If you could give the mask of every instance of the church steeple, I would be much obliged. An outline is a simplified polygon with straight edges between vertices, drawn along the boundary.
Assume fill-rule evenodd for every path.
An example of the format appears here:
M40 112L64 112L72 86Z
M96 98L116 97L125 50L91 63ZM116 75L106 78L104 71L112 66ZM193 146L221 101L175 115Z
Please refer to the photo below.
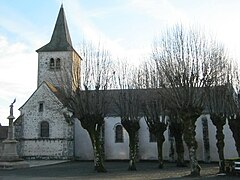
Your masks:
M55 26L50 42L44 46L37 50L37 52L41 52L56 51L71 51L75 50L73 49L70 35L64 11L63 5L61 5Z
M37 50L38 56L38 87L44 82L50 82L53 86L58 87L62 86L59 81L59 77L69 74L74 74L77 68L80 68L80 64L81 58L72 46L72 44L64 11L63 5L61 5L55 26L53 32L50 42L44 46ZM67 86L72 87L73 81L72 77L66 77L67 81L66 83L64 82Z

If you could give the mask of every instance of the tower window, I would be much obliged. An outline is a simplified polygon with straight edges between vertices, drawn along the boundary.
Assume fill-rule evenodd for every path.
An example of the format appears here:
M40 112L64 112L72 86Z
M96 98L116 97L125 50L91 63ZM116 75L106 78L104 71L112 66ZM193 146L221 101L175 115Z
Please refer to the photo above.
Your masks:
M43 107L44 109L43 102L40 102L39 105L39 112L43 112Z
M55 67L55 63L53 58L51 58L50 61L50 69L54 69Z
M59 58L57 58L56 63L56 69L60 69L61 67L61 62Z
M42 121L40 125L40 137L46 137L44 138L49 137L49 123L46 121Z
M50 70L59 70L61 67L61 62L60 58L57 58L56 60L53 58L50 59L50 65L49 63L50 67Z
M117 125L115 129L115 142L118 143L122 143L123 141L123 127L121 125Z

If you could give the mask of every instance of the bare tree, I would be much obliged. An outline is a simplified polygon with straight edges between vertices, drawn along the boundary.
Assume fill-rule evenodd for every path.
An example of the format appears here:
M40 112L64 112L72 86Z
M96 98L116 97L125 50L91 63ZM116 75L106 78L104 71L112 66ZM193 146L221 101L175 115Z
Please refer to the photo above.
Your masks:
M219 173L225 172L224 153L224 138L223 127L226 123L226 119L232 114L229 102L231 98L231 93L233 93L230 80L231 74L231 63L228 58L226 54L226 49L225 51L224 46L219 44L218 46L212 47L212 51L211 58L209 62L209 70L213 69L218 72L212 76L212 81L206 83L205 89L207 93L208 100L207 104L208 110L210 114L211 119L216 128L216 136L217 142L216 144L218 149L219 159L220 160L219 165Z
M104 119L108 113L108 109L109 101L107 95L107 89L111 87L111 79L114 74L114 72L111 67L112 65L112 60L109 52L103 48L100 44L97 47L90 43L84 42L81 48L82 63L81 68L78 66L73 66L70 74L65 70L59 79L62 83L61 89L65 104L68 109L73 112L73 117L77 119L81 122L81 126L87 131L91 140L92 145L94 154L94 167L97 172L106 172L106 170L103 163L104 159L103 148L103 142L102 131L104 123ZM71 81L70 87L65 85L66 80L70 79Z
M177 155L177 166L180 167L186 167L186 165L184 159L184 150L183 137L183 133L184 127L182 122L180 118L179 118L177 113L171 112L170 115L169 125L170 135L168 136L173 136L175 140L175 147Z
M223 98L226 98L226 88L225 86L223 87L215 87L210 90L211 92L207 93L209 94L210 114L211 119L216 128L216 137L217 141L216 145L217 145L220 163L219 164L219 172L221 172L221 173L225 171L224 154L224 144L225 146L224 139L223 127L226 123L226 121L227 113L225 107L226 109L226 99Z
M161 77L159 77L158 70L155 62L149 59L144 62L140 68L138 72L140 79L138 79L139 85L141 88L146 89L146 93L147 93L143 107L143 111L145 116L145 119L151 133L155 134L157 141L158 152L159 168L163 168L162 149L162 145L166 138L162 135L166 129L168 123L169 124L170 136L174 137L175 141L177 156L177 166L186 166L184 162L184 149L182 137L183 133L183 127L182 122L178 120L176 113L170 112L164 100L161 96L161 92L162 88L160 88ZM162 121L166 115L167 121ZM174 153L174 148L173 151Z
M188 146L191 169L191 176L200 176L200 166L198 163L196 155L197 143L195 139L195 123L197 119L202 113L205 107L206 95L203 89L205 86L213 84L213 78L219 76L218 72L213 67L209 65L211 58L214 53L213 49L219 49L218 44L208 40L205 36L198 31L192 29L190 30L185 29L180 24L169 30L163 35L161 39L155 41L153 48L153 59L155 60L158 71L158 76L160 77L159 84L162 89L161 96L167 100L170 110L177 113L181 120L184 126L183 132L184 134L184 140Z
M118 113L121 118L121 122L123 126L126 130L129 136L129 158L130 156L129 166L128 170L132 171L136 170L137 151L138 149L138 131L140 128L139 122L140 118L141 102L140 96L140 92L138 91L138 87L135 81L136 80L134 68L125 62L118 64L118 66L117 81L120 93L115 98L115 102L118 112Z
M163 160L162 147L163 143L165 140L164 133L167 127L167 115L170 115L165 112L164 103L159 99L159 95L156 90L146 90L145 93L149 94L146 96L144 96L148 98L143 102L143 110L146 123L148 126L150 134L151 133L156 137L157 143L158 156L159 168L163 168Z
M236 149L238 153L238 156L240 156L240 114L240 85L239 70L239 66L237 62L232 61L230 66L231 72L231 74L229 74L229 79L230 83L229 83L231 86L228 99L227 100L227 104L229 107L230 115L228 118L229 125L231 130L233 134L233 139L234 137Z

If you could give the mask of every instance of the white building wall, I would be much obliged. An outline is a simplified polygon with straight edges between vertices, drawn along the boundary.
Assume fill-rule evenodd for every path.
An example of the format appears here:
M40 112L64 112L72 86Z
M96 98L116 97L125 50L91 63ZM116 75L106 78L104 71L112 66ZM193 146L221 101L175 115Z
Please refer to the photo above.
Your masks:
M108 160L121 160L128 159L129 157L129 146L128 135L125 129L123 127L123 143L115 143L115 127L116 125L121 123L119 117L111 117L109 118L105 118L104 129L105 130L104 135L104 141L105 159ZM81 124L79 120L75 120L75 155L76 159L81 160L93 160L93 151L91 141L89 136L86 130L82 128Z
M210 150L210 161L217 161L219 160L218 156L218 153L216 143L217 142L216 139L216 128L212 122L209 115L207 115L208 125L209 140Z
M156 142L149 142L150 135L149 134L149 130L147 125L143 117L142 119L141 117L140 121L139 138L139 158L145 160L147 159L152 160L157 160L157 147Z
M121 124L120 117L109 117L105 119L105 134L104 138L105 158L107 160L123 160L129 158L129 144L128 135L125 129L123 128L124 139L124 143L115 143L115 129L116 125ZM142 160L157 160L157 142L149 142L149 131L146 123L143 117L140 121L139 138L139 152L138 157ZM75 150L77 158L83 160L89 160L93 159L92 146L87 131L82 128L79 121L77 121L75 129L75 135L76 140L75 145ZM208 128L210 151L210 161L215 162L219 161L218 154L216 144L216 129L211 120L208 114L207 116L208 122ZM225 158L237 157L237 152L235 146L235 142L232 136L232 133L227 123L224 127L225 141ZM203 130L202 119L200 116L196 122L196 139L198 144L197 153L197 157L199 161L204 161L205 157L203 137ZM165 138L165 142L163 144L163 160L169 160L170 147L169 136L169 129L167 126L167 129L164 133ZM187 146L184 141L184 149L185 151L184 156L185 160L189 160L189 155ZM174 156L176 161L177 158L176 149L175 149ZM173 147L175 148L175 143Z
M204 159L204 149L203 134L203 128L201 116L197 119L197 120L195 124L196 126L196 134L195 136L198 146L196 153L197 153L197 159L203 161ZM189 157L188 152L186 156Z
M65 140L49 140L45 139L47 140L38 140L26 141L22 144L24 144L24 156L28 158L29 159L68 159L68 153L63 153L63 149L67 147L68 147L68 142Z
M129 140L127 131L123 128L123 142L121 143L116 143L115 140L115 129L116 125L121 124L121 120L120 117L108 117L110 118L105 118L105 138L104 142L105 152L105 158L108 160L121 160L128 159L129 157Z
M88 134L87 130L83 129L79 120L75 119L74 123L75 125L74 129L75 133L74 137L75 141L75 158L79 160L93 160L93 150L90 138Z
M44 82L20 110L23 117L23 121L22 125L23 131L23 137L21 137L21 156L26 157L32 158L36 158L42 155L57 159L61 159L71 158L73 155L73 131L72 126L67 123L61 111L62 107L60 102L50 90ZM49 138L44 138L40 137L40 123L43 121L47 121L49 124ZM43 104L43 112L39 112L39 104L41 101Z
M224 136L225 142L224 152L225 154L225 158L231 158L238 157L238 155L235 144L235 140L234 140L232 132L229 126L228 120L227 120L223 130L225 137Z

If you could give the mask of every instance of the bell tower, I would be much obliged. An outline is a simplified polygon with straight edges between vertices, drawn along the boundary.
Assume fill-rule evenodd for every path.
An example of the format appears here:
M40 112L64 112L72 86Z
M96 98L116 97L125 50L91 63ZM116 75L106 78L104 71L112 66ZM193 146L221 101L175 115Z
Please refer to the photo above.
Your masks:
M73 77L74 71L78 70L79 74L81 58L78 54L73 47L66 19L64 10L63 5L61 5L56 22L52 35L50 42L37 50L36 51L38 54L38 80L37 85L39 86L44 81L49 82L56 87L61 87L63 84L59 84L65 82L64 85L68 85L72 86L73 81Z

